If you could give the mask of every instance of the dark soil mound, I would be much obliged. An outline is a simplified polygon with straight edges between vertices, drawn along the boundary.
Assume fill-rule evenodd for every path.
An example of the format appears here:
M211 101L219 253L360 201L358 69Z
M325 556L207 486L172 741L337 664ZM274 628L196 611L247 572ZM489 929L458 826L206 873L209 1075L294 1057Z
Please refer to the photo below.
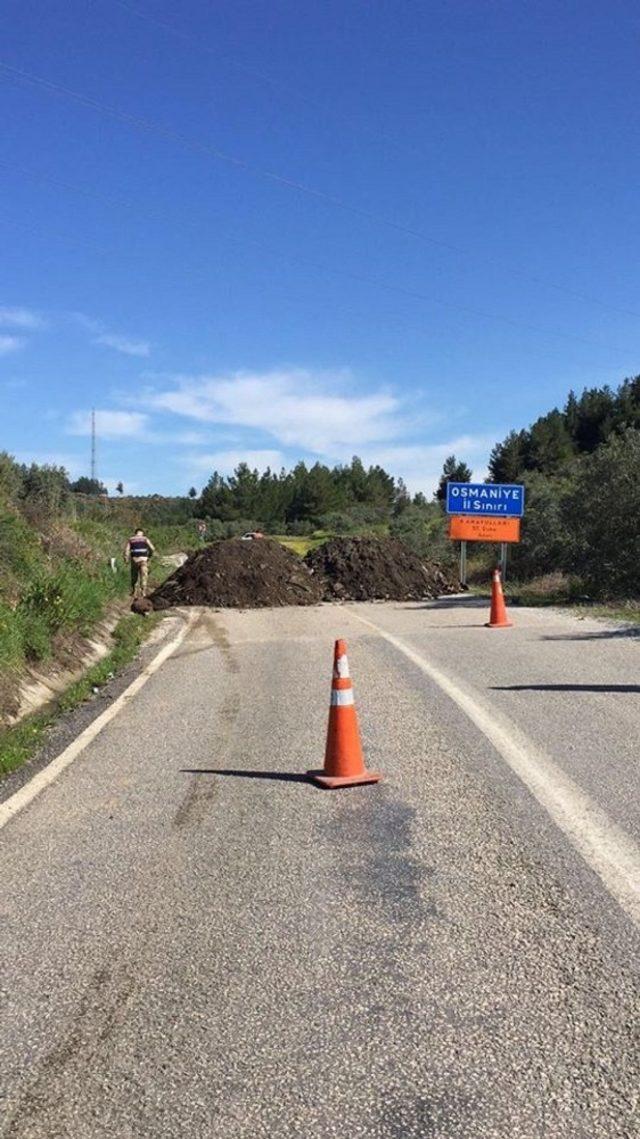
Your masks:
M454 574L437 563L426 562L401 542L392 538L360 538L334 538L307 555L305 561L318 577L324 578L325 599L371 600L376 599L411 600L436 597L442 594L458 592L461 585Z
M131 610L134 614L145 616L153 610L153 605L147 597L133 599L134 600L131 605Z
M213 544L192 554L150 597L155 610L184 605L208 605L223 608L254 608L296 605L312 605L322 600L323 586L309 571L302 560L275 541L264 539L249 541L232 539Z

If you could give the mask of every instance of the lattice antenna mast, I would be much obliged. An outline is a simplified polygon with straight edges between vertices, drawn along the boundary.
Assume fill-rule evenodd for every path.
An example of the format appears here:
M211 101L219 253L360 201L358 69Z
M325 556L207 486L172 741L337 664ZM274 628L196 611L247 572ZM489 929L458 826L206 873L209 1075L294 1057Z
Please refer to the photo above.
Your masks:
M92 482L96 482L96 416L95 409L92 409L91 414L91 478Z

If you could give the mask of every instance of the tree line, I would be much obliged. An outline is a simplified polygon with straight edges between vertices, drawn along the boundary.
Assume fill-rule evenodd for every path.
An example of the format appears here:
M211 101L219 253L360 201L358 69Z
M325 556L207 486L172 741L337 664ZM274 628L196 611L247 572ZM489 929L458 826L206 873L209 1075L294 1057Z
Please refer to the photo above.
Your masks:
M580 396L571 391L563 407L552 409L527 428L513 430L491 450L488 481L525 483L526 505L521 544L512 547L512 571L522 580L558 571L575 580L575 590L602 596L637 596L640 555L640 376L625 380L616 390L608 386L585 389ZM410 494L403 482L378 465L366 467L358 457L338 466L299 463L291 470L258 472L242 462L230 476L214 472L200 493L193 486L187 495L170 498L155 495L115 500L110 509L121 509L144 525L180 525L197 518L206 520L210 538L230 536L245 529L262 528L271 533L307 534L319 530L340 534L393 533L422 555L447 560L455 556L455 548L447 539L443 502L447 480L468 481L472 471L454 455L447 457L435 495ZM18 464L7 454L0 455L0 498L19 501L24 512L58 514L98 499L104 488L86 479L71 483L63 468Z
M204 488L197 503L198 513L225 522L241 519L255 519L271 532L303 532L309 528L333 528L348 518L355 522L370 523L385 521L400 503L411 500L401 479L396 480L379 465L366 468L357 456L349 464L329 467L319 462L309 466L300 461L292 470L275 472L267 468L262 474L242 462L230 477L214 472Z
M613 436L618 435L630 428L640 429L640 376L625 380L616 390L608 386L585 389L579 397L571 390L563 409L555 408L539 418L527 429L513 430L493 448L489 462L490 480L498 482L514 482L531 470L548 475L559 475L568 469L575 458L593 453Z
M209 539L229 537L251 529L262 529L269 533L304 535L319 531L335 534L395 534L420 554L447 559L454 553L446 539L444 517L437 499L443 496L446 478L469 479L471 470L451 456L447 459L437 494L428 498L422 493L410 494L402 479L392 476L380 465L365 466L357 455L348 463L330 467L318 462L311 465L300 462L290 470L260 472L241 462L229 477L215 471L200 493L192 486L187 495L171 497L156 495L107 498L104 485L85 476L72 483L62 466L19 464L7 453L0 454L0 504L12 503L33 520L62 516L99 518L103 515L119 519L124 525L178 526L204 519Z
M489 466L490 481L525 483L526 504L521 543L513 549L513 570L520 578L527 579L558 570L573 578L575 591L586 591L597 596L637 596L640 559L640 375L624 381L616 390L608 386L585 389L579 397L571 391L563 408L555 408L536 420L529 428L511 431L492 451Z

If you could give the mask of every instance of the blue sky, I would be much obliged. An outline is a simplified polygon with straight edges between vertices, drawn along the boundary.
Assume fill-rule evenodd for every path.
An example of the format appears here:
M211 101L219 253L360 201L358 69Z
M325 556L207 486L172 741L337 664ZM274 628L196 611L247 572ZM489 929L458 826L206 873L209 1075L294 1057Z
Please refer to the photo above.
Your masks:
M638 73L640 11L634 3L475 0L359 3L346 0L206 3L193 0L5 0L0 15L0 152L2 257L0 261L0 446L26 460L63 462L74 476L89 471L89 409L98 409L98 474L112 487L120 478L130 492L181 493L245 459L255 466L347 460L355 453L404 477L412 489L431 490L445 456L453 450L482 476L492 443L564 399L570 388L617 382L640 371Z

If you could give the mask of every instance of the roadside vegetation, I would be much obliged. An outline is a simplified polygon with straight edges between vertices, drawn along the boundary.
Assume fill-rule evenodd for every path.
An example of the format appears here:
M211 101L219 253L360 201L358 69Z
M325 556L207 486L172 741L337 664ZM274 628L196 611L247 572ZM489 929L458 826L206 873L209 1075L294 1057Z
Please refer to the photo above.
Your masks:
M357 456L349 464L330 467L317 463L309 467L301 461L290 471L256 471L241 463L230 478L214 473L193 505L199 517L207 520L207 536L214 539L257 529L278 537L289 548L303 555L328 538L336 536L394 536L400 538L420 555L450 562L455 556L446 537L445 519L438 499L428 500L421 492L411 496L402 480L395 478L379 466L365 467ZM449 477L470 477L471 471L452 457L446 461L454 473Z
M556 591L568 601L590 598L596 602L639 597L638 567L640 563L640 376L624 382L616 391L608 387L587 389L578 397L571 392L563 409L555 408L526 429L512 432L493 449L489 466L490 479L503 482L523 482L526 487L526 504L521 543L510 550L510 590L540 580L539 594L543 594L550 574L562 575L556 582Z
M0 777L16 769L29 760L42 744L46 732L62 712L68 712L89 698L113 676L134 658L142 643L160 619L156 614L146 619L128 614L119 621L112 635L114 646L110 653L86 672L80 680L70 686L56 702L41 712L25 718L14 726L0 731Z
M129 576L123 558L124 543L134 525L140 525L138 506L116 501L112 510L108 502L72 492L65 470L55 467L18 464L7 454L0 454L0 722L14 710L15 694L22 671L29 665L41 666L52 660L66 666L76 658L81 640L87 637L112 606L128 594ZM195 544L194 521L174 520L168 506L167 521L154 526L154 540L160 554ZM170 571L159 558L152 560L152 579L159 581Z
M87 636L112 604L126 596L129 578L122 557L123 544L135 526L146 527L160 554L194 550L197 545L260 529L303 557L331 536L394 536L420 556L451 565L457 559L457 544L449 543L443 501L446 480L470 480L472 470L459 458L448 456L435 495L410 494L403 482L377 465L366 468L359 458L338 466L299 463L291 470L257 472L242 462L230 477L214 472L200 493L193 486L185 496L127 496L121 483L115 497L106 496L102 485L84 477L71 484L63 468L20 464L0 453L0 714L7 712L16 678L24 667L69 655L78 639ZM570 393L563 408L554 408L529 427L511 431L490 453L489 479L525 483L526 509L521 543L510 547L507 587L512 598L528 604L604 604L634 620L640 560L640 376L613 388L587 388L580 396ZM486 583L497 552L494 547L475 544L470 552L470 587ZM152 585L170 572L158 557L151 562Z

